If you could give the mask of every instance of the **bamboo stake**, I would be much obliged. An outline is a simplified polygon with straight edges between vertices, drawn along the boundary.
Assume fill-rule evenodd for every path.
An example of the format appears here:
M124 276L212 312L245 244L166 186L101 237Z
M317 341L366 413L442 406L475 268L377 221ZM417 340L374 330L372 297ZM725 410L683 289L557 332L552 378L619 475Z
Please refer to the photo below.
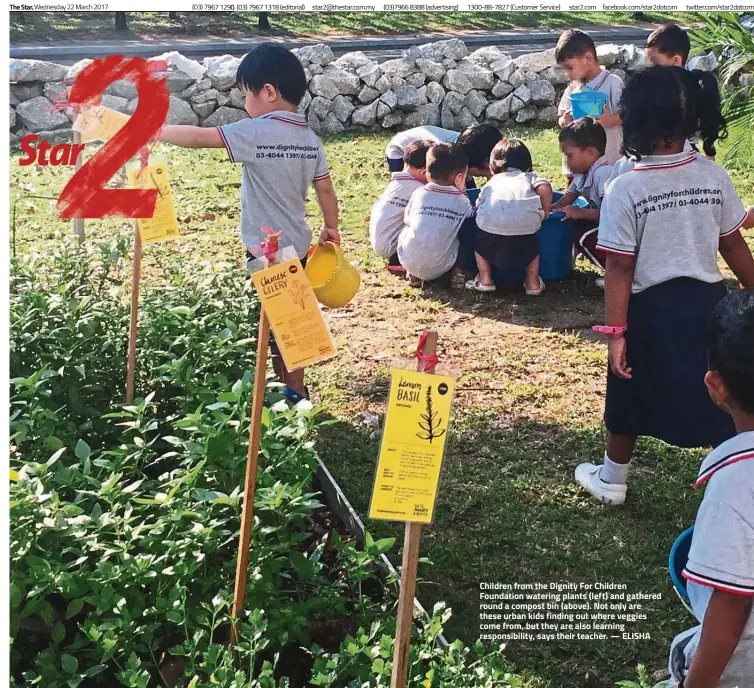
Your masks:
M414 603L421 533L421 523L407 522L405 526L405 530L399 599L391 681L391 688L405 688L407 679L411 631L413 620ZM436 331L428 331L423 350L424 355L436 355L438 335ZM423 360L417 359L417 371L433 373L434 369L425 371Z
M262 307L259 321L257 350L247 460L237 562L232 609L231 644L237 644L240 638L240 630L237 617L244 608L249 551L253 526L254 506L262 414L265 398L267 365L269 346L270 323L265 310ZM273 265L276 260L270 260L267 265Z
M138 323L139 301L141 271L142 243L137 221L134 221L134 228L135 232L131 300L131 307L126 387L126 405L132 405L134 397L134 387L136 346Z
M74 218L74 230L77 235L79 244L83 244L85 237L84 218ZM74 150L76 150L75 145L77 144L81 144L81 133L74 131L73 136ZM81 154L76 156L75 169L77 171L82 167Z

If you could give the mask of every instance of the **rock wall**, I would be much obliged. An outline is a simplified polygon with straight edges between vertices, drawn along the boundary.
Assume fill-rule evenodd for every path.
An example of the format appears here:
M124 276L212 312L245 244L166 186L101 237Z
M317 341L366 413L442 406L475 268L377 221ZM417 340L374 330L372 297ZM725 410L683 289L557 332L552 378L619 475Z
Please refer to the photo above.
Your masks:
M503 123L556 122L557 103L568 79L555 64L554 49L512 58L496 47L484 47L470 53L461 39L451 39L409 48L400 58L378 63L362 52L351 52L336 59L328 45L320 44L294 49L305 70L308 88L298 111L306 114L310 125L317 134L334 134L348 130L367 131L402 129L431 124L457 130L482 122ZM166 77L171 102L166 123L217 126L246 118L243 93L235 86L235 74L242 58L228 55L208 57L201 64L176 53L168 53L169 70L160 74ZM12 59L10 65L10 138L13 145L30 131L50 140L70 140L72 112L64 106L67 90L77 75L91 60L86 59L70 67L42 61ZM599 62L622 78L646 66L643 50L632 45L598 45ZM102 97L102 104L124 113L133 114L138 101L135 88L129 81L114 82ZM703 56L702 68L713 69L717 66L713 56Z

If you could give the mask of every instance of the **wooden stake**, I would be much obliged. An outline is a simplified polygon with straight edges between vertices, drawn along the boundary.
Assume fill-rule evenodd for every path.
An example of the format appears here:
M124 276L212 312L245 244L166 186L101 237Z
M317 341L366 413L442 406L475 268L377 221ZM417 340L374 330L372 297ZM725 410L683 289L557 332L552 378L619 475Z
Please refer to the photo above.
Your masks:
M142 244L138 223L134 220L134 229L135 233L134 246L130 323L126 387L126 405L132 405L134 396L135 361L138 320L141 270Z
M266 312L263 307L260 314L250 428L245 479L237 562L232 609L231 644L237 644L240 638L240 628L237 618L244 607L246 588L249 551L253 526L254 506L262 414L265 399L267 364L268 359L270 326ZM275 261L269 261L268 265L273 265Z
M405 530L398 609L391 682L391 688L405 688L407 679L410 641L413 618L415 592L421 533L421 523L407 522L405 526ZM423 350L424 355L436 355L438 335L436 331L428 331ZM432 373L435 370L426 370L423 360L417 359L417 371Z
M77 235L79 244L83 244L85 237L84 218L74 218L74 230ZM76 144L81 144L81 133L74 131L73 136L74 150ZM76 156L75 167L76 172L82 167L81 154Z

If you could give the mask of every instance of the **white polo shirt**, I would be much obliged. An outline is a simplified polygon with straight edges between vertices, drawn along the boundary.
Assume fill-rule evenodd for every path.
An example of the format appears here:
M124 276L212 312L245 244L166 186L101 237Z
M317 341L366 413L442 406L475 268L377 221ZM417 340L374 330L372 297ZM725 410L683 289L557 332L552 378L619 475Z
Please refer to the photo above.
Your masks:
M597 249L635 257L632 292L637 293L657 284L681 277L686 277L713 284L722 280L717 259L720 238L737 231L744 223L747 213L726 171L716 163L695 152L683 152L675 155L646 156L636 163L634 168L608 184L601 211Z
M684 632L675 639L671 648L670 665L676 680L680 679L679 673L687 671L702 632L704 619L712 593L719 590L750 598L754 597L754 431L739 433L713 450L702 463L695 486L706 486L705 494L697 513L689 556L682 575L687 581L687 590L694 614L700 624L689 641L680 644L679 639L689 634ZM754 611L749 616L741 637L716 686L750 686L754 671Z
M454 143L460 136L459 132L454 131L431 125L426 125L412 128L398 133L391 139L386 148L386 157L390 159L402 159L408 145L416 141L425 140L434 143Z
M371 245L378 254L385 258L390 258L397 252L398 238L404 226L404 211L413 192L425 185L407 172L396 172L391 175L391 181L372 207L370 216L369 235Z
M544 218L541 200L535 191L538 186L549 184L548 180L540 177L533 172L524 172L513 167L504 172L494 175L482 189L477 202L476 220L478 227L484 231L492 234L509 236L533 234L538 231Z
M458 191L455 187L436 184L430 182L413 193L405 210L404 217L405 226L399 237L397 253L401 264L410 274L423 280L434 280L454 268L458 255L459 243L458 234L462 222L472 214L472 207L465 192Z
M568 194L584 197L589 203L590 208L600 209L605 191L605 186L610 177L613 168L606 156L602 156L596 161L585 175L576 175L567 190Z
M618 77L603 68L600 74L587 83L572 82L566 87L558 107L558 115L560 116L571 109L569 95L586 90L598 91L607 95L607 100L602 114L617 114L619 110L619 102L625 83ZM621 156L620 149L622 141L622 126L605 127L607 139L605 154L610 163L615 163Z
M281 232L280 247L292 245L300 259L305 257L312 241L312 231L306 220L305 204L308 190L314 181L327 178L329 173L322 142L308 126L304 116L295 112L275 111L253 119L244 119L218 128L231 161L243 164L241 190L241 235L246 248L253 249L260 245L265 236L260 228L265 227Z

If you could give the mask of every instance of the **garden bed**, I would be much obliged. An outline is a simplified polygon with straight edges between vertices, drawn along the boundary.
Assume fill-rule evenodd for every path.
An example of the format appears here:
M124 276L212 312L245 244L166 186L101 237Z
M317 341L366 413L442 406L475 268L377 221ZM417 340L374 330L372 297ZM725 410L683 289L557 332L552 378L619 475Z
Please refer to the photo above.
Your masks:
M386 686L391 672L396 573L383 556L395 539L372 540L315 454L316 411L303 403L292 409L282 400L265 409L247 593L239 645L229 648L230 609L247 438L258 305L242 272L219 266L203 275L183 271L177 263L166 270L160 285L145 289L142 300L137 367L137 399L133 406L122 406L128 311L123 279L128 272L122 246L99 245L84 251L65 241L60 249L13 264L11 307L11 672L13 685L90 686L346 686L353 680ZM442 679L472 662L461 643L447 646L440 634L450 612L439 604L415 631L411 660L411 685L455 685ZM476 649L480 679L496 678L495 686L516 685L501 655ZM323 492L338 495L331 513L311 489L317 472ZM363 546L348 531L355 529Z

